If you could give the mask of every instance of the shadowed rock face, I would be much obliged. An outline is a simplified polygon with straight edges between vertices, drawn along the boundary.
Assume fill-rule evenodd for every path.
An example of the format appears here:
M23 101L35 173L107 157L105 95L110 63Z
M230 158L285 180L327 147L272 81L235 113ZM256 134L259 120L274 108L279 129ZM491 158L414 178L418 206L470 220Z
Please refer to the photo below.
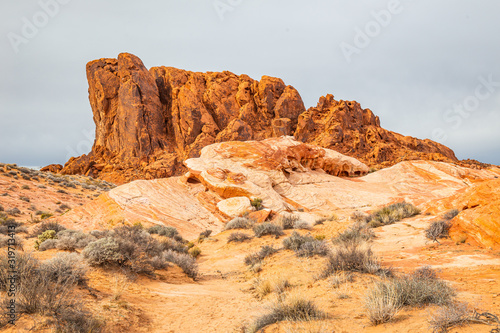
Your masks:
M70 159L60 172L64 174L84 174L121 184L136 179L150 179L180 175L187 170L182 164L184 160L198 156L201 149L210 144L227 141L259 140L293 134L300 141L335 150L358 159L371 166L388 166L402 160L421 159L444 161L457 161L451 150L430 140L420 140L381 129L378 118L368 109L363 110L356 102L334 101L332 94L321 98L317 106L306 111L299 93L291 86L286 86L281 79L263 76L259 82L245 75L236 75L230 72L218 72L196 73L170 67L153 67L149 71L138 57L124 52L115 59L99 59L87 63L87 75L89 86L89 98L96 127L96 138L90 154Z

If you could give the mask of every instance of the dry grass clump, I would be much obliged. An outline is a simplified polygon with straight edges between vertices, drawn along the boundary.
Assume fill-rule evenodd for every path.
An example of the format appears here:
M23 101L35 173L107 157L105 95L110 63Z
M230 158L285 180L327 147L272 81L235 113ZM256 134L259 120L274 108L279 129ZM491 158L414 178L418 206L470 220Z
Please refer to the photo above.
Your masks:
M450 220L457 216L459 214L459 210L457 209L452 209L448 211L443 215L443 219L448 220Z
M267 313L257 318L251 326L245 330L248 333L254 333L269 325L282 321L309 321L318 319L322 319L326 317L324 313L318 309L316 305L311 301L299 296L294 296L287 298L280 298L271 305L269 307Z
M277 237L284 235L283 229L281 226L271 223L263 223L259 224L256 224L253 228L253 230L255 234L255 236L259 238L265 235L273 235Z
M480 313L478 312L468 304L464 302L455 302L441 307L431 314L429 321L430 328L437 333L444 333L448 332L450 328L464 326L472 323L490 325L496 325L497 327L491 330L490 333L500 332L500 321L499 317L491 313L487 312Z
M324 240L319 240L311 236L307 235L301 235L295 231L294 231L291 236L284 239L283 244L284 248L293 250L297 256L302 257L310 257L315 255L326 256L329 252L329 248Z
M169 250L162 253L161 256L162 259L167 262L170 262L180 267L186 274L188 276L194 279L198 278L198 266L196 262L196 259L192 256L188 254L176 252Z
M236 217L230 221L226 224L224 230L239 229L250 229L254 226L254 222L252 220L245 217Z
M357 243L366 242L372 240L375 236L372 230L364 223L360 222L356 222L347 229L341 233L335 238L331 241L335 244L348 243Z
M455 292L446 282L439 279L434 274L429 273L431 269L427 267L424 270L416 271L408 275L404 275L387 280L377 282L373 288L368 293L365 303L371 323L375 325L390 321L401 308L407 306L413 307L423 306L431 304L442 305L447 305L452 303Z
M243 242L247 240L251 240L253 238L251 235L240 232L234 232L230 234L227 240L227 243L234 242Z
M300 229L311 230L312 228L311 224L305 221L301 220L299 216L291 214L283 213L278 220L277 224L283 228L284 230L291 229Z
M353 282L354 280L354 273L350 272L341 271L336 273L330 277L328 281L329 285L333 288L337 288L341 285L347 282Z
M449 235L449 229L451 228L451 224L447 221L439 220L441 221L436 221L432 222L430 226L425 230L425 236L429 239L430 239L439 243L438 239L441 238L447 238Z
M80 302L76 301L77 297L74 292L75 286L83 277L83 272L72 256L67 257L61 256L42 263L28 254L19 251L16 255L16 269L18 273L15 283L16 290L16 301L17 311L21 314L39 314L51 318L46 324L59 332L100 332L103 323L92 315ZM7 254L3 252L0 256L0 290L5 291L10 288L9 272L11 268Z
M420 213L419 209L413 205L405 202L400 202L382 208L365 217L357 216L353 219L356 221L363 221L373 228L385 225L392 224L405 218L411 217L416 215Z
M257 296L262 299L267 295L273 292L280 294L284 293L288 289L292 286L291 285L288 279L281 276L269 279L257 278L253 281L252 288L254 289Z
M88 269L87 266L79 254L75 253L59 253L52 258L45 261L41 264L40 269L44 271L52 281L57 282L66 283L68 282L80 284L84 284L86 280L85 275Z
M271 246L266 245L261 247L260 251L257 252L252 254L247 255L244 260L245 264L249 266L254 266L261 263L263 259L279 251L279 250Z
M365 243L343 243L343 245L336 247L328 257L328 263L322 274L322 277L327 277L337 272L346 271L366 273L375 274L382 270L378 259L374 254L369 245Z

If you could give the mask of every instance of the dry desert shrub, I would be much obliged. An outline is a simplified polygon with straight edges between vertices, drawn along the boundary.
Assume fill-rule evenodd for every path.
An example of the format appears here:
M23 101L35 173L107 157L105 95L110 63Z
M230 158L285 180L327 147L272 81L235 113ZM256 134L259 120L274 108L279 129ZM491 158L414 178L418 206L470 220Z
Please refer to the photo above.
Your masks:
M369 292L365 300L365 306L368 310L370 322L375 325L390 321L401 308L406 306L413 307L418 307L433 304L445 306L452 303L455 292L446 282L437 278L435 274L430 273L431 268L425 268L425 270L416 271L408 275L404 275L390 279L377 282Z
M253 266L261 263L263 259L279 251L279 250L274 248L271 246L266 245L261 247L260 251L257 252L246 256L244 260L245 264L249 266Z
M459 214L459 210L457 209L452 209L448 211L443 215L443 219L448 220L450 220L457 216Z
M436 221L431 223L431 224L425 231L425 236L429 239L438 242L439 237L440 238L445 238L449 236L449 229L451 228L451 224L449 222L440 220L441 221Z
M373 239L375 235L371 229L364 223L360 222L356 222L347 229L341 233L335 238L331 241L335 244L350 243L358 243L367 242Z
M363 220L371 227L378 227L384 225L392 224L405 218L411 217L419 214L420 210L413 205L405 202L400 202L382 208L363 218L357 218L361 221Z
M328 257L328 263L322 274L322 277L327 277L335 273L342 271L346 271L366 273L375 274L381 270L380 264L378 259L374 254L369 245L365 243L345 243L341 246L337 246Z
M245 217L236 217L230 221L226 224L224 230L239 229L250 229L253 227L254 223L252 220Z
M194 279L198 278L198 266L195 258L188 254L183 253L175 252L171 250L167 250L161 254L161 258L166 262L170 262L180 267L186 274L188 276Z
M255 234L255 236L259 238L265 235L273 235L277 237L284 235L283 229L281 226L271 223L263 223L259 224L256 224L253 228L253 230Z
M234 232L230 234L227 240L227 243L234 242L243 242L247 240L251 240L253 238L251 235L240 232Z
M316 305L311 301L299 295L288 297L280 297L267 308L267 313L257 318L251 326L245 330L248 333L254 333L269 325L282 321L310 321L318 319L323 319L326 317L324 313L318 309Z
M286 249L290 249L294 251L298 257L310 257L315 255L326 256L329 252L329 248L324 240L320 240L308 235L300 235L298 232L294 231L291 235L283 240L283 247Z

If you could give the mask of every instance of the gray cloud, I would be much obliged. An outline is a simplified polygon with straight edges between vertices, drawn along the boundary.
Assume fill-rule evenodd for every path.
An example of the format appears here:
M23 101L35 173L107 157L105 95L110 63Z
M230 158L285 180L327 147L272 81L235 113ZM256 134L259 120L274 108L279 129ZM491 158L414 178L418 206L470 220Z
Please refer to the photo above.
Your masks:
M500 3L493 0L483 0L479 2L445 0L440 2L400 0L399 13L391 15L390 22L371 37L369 45L362 48L347 61L340 47L342 42L355 46L356 29L366 30L375 20L373 13L388 9L391 1L360 0L356 1L240 0L138 1L57 0L66 3L26 44L19 44L19 52L15 54L7 35L12 32L22 36L23 17L32 22L34 16L41 12L40 1L9 1L1 3L0 48L0 161L29 165L64 163L69 153L85 153L94 128L87 93L85 63L91 60L104 57L115 57L121 52L131 52L140 57L147 67L166 65L197 71L228 70L258 79L263 75L277 76L298 89L307 107L314 106L321 95L332 93L339 99L356 100L380 116L384 128L421 138L433 138L433 131L439 127L447 137L439 140L454 150L459 158L474 158L484 162L500 164L500 87L498 87L458 124L445 119L446 112L475 93L479 77L491 76L500 83L500 64L497 59L500 49L497 39L500 23L496 17L500 9ZM215 4L227 4L225 13L217 12ZM44 3L56 0L40 0Z

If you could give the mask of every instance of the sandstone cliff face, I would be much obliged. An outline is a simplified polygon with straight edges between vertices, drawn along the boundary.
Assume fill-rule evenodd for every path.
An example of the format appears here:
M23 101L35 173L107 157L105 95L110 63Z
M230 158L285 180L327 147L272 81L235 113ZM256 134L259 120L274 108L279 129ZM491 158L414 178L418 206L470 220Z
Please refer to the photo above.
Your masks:
M298 140L334 150L357 158L370 166L385 167L407 160L428 160L452 162L456 162L457 160L452 150L440 144L430 140L421 140L389 131L380 127L380 120L368 109L362 109L359 103L352 101L336 101L332 94L325 97L321 97L316 107L309 108L306 112L300 115L295 136Z
M115 59L101 59L90 62L86 67L89 86L89 98L96 127L96 136L93 148L89 154L69 160L61 172L68 174L82 173L103 178L120 183L139 178L151 179L181 174L185 170L181 164L184 159L197 156L204 146L221 141L262 139L277 135L288 135L293 131L299 114L305 111L300 95L293 87L285 85L281 79L264 76L260 82L243 75L239 76L229 72L213 73L195 73L168 67L155 67L148 71L140 59L124 52Z
M87 75L89 86L89 98L96 127L96 138L90 154L70 159L60 172L64 174L84 174L121 184L136 179L150 179L179 175L186 171L182 163L189 158L197 157L203 147L217 142L257 140L293 134L298 140L334 150L357 158L370 166L386 167L403 160L421 159L443 161L456 161L453 151L430 140L420 140L388 131L380 127L379 119L368 109L363 110L357 102L334 101L332 94L321 98L317 106L306 111L299 93L291 86L286 86L281 79L263 76L259 82L245 75L238 75L228 72L196 73L170 67L153 67L149 71L138 57L123 52L115 59L98 59L87 64Z

